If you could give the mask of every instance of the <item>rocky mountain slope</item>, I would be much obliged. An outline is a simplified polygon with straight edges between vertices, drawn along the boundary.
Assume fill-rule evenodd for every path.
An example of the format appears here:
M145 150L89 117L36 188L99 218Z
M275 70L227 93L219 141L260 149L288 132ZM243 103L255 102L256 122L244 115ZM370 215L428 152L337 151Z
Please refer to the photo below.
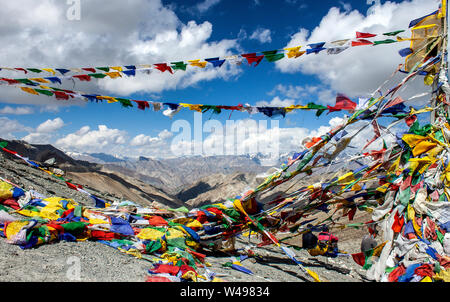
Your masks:
M160 189L136 179L131 178L118 172L113 173L104 171L102 165L72 159L63 152L50 145L33 145L27 144L21 141L8 141L8 148L23 156L35 161L41 163L50 158L55 158L55 166L65 171L65 178L72 181L73 183L82 185L85 190L108 201L121 200L129 200L144 205L148 205L149 203L156 202L167 207L179 207L185 205L182 201ZM53 194L57 191L63 192L66 197L74 197L79 198L87 204L92 204L92 201L83 194L68 188L64 182L28 165L23 161L7 153L1 152L1 158L4 160L0 163L1 171L0 176L5 177L26 189L29 186L42 190L44 195Z
M94 281L107 282L144 282L151 263L119 252L98 242L60 242L44 245L35 249L23 250L0 239L0 256L4 261L0 262L0 275L3 281L35 281L64 282L75 281L90 282ZM153 201L174 207L181 205L195 206L205 203L219 201L222 196L233 197L258 182L254 174L237 173L204 178L173 196L149 185L118 173L110 174L88 163L83 164L66 157L51 147L39 147L28 145L20 146L19 142L12 142L8 147L32 158L46 159L47 155L42 153L49 151L68 171L65 178L71 178L74 183L82 184L86 190L106 200L114 201L128 199L145 206ZM211 269L224 281L239 282L259 282L263 281L294 282L311 282L311 278L307 276L276 246L256 247L262 238L254 237L238 237L236 241L236 249L250 248L260 256L256 259L250 258L241 264L255 273L251 276L223 266L230 260L230 254L207 254L208 260L212 265ZM32 189L45 196L59 196L73 199L84 205L93 205L93 201L84 194L68 188L64 182L28 165L23 161L7 153L0 152L0 176L27 190ZM294 250L297 258L302 261L305 267L316 272L323 281L356 282L365 281L364 272L350 257L331 259L322 256L312 257L304 250ZM365 230L346 230L334 233L340 238L340 248L350 253L359 251L360 239ZM74 281L70 273L71 264L69 260L75 258L81 263L80 277ZM266 197L275 194L285 194L293 189L287 185L281 185L279 189L284 191L269 192ZM356 214L354 222L367 221L367 216ZM300 246L300 237L286 241L295 246ZM291 235L287 234L277 234L278 238ZM235 191L232 195L228 190Z
M93 154L67 153L74 158L93 163L102 164L104 171L117 172L140 180L174 194L197 182L202 178L217 174L220 175L230 175L236 173L261 173L269 168L263 165L258 157L253 157L248 155L236 156L232 155L228 156L207 156L209 157L197 156L183 157L163 159L155 159L144 157L140 157L135 159L129 158L119 158L104 154Z

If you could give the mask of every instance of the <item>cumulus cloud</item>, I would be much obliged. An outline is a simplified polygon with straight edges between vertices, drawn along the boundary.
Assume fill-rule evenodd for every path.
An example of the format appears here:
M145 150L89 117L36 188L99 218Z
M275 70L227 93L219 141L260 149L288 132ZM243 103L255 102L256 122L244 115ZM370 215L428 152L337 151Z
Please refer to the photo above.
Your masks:
M382 45L374 47L352 47L338 55L328 55L324 52L290 60L281 60L276 62L276 66L280 71L288 73L301 72L308 75L317 76L323 83L327 83L331 91L347 93L349 97L366 96L373 92L389 77L404 60L398 54L399 49L406 47L410 44L398 43L389 45ZM310 31L302 27L291 38L285 47L290 47L320 42L329 42L346 38L355 38L355 31L365 32L380 33L402 29L407 29L411 20L432 12L438 7L439 1L431 0L413 0L399 3L387 2L373 4L365 15L348 7L343 11L338 7L332 7L322 19L319 25ZM404 91L405 96L409 97L418 91L424 89L424 82L420 79L410 85L414 89ZM399 80L398 76L393 80Z
M25 115L32 114L34 113L34 109L30 107L15 107L5 106L4 108L0 109L0 114L17 115Z
M53 137L54 136L50 133L32 132L30 133L21 139L31 144L46 144L50 143L50 142Z
M329 124L321 126L313 130L300 127L289 127L279 128L279 120L262 120L246 119L237 121L229 120L225 124L212 120L205 122L203 126L203 136L192 139L190 135L186 135L183 137L182 133L171 141L170 148L171 154L176 155L202 155L206 156L217 155L231 155L264 154L269 160L265 164L274 163L278 161L280 155L295 151L301 150L305 139L319 136L324 134L344 122L342 118L334 118L329 121Z
M165 129L159 133L157 137L154 137L148 136L144 134L140 134L136 136L130 141L130 145L133 146L147 146L151 145L155 146L155 145L162 142L173 136L173 133L169 131Z
M42 133L47 133L56 131L60 129L65 125L63 120L59 117L52 120L50 119L42 123L37 127L36 131Z
M54 137L54 133L61 129L61 128L65 126L64 121L59 117L52 120L50 119L40 124L34 131L30 131L30 133L22 138L22 140L26 141L33 144L43 144L50 143L52 138Z
M105 152L110 153L118 146L125 144L127 140L127 135L126 131L115 129L111 129L104 125L99 125L97 130L91 130L90 126L85 126L79 129L77 132L69 134L64 137L59 139L55 142L55 146L67 150L83 152Z
M231 55L234 48L238 46L236 40L228 40L210 41L213 26L208 21L198 24L194 21L183 23L171 9L159 0L130 0L125 4L120 0L110 0L106 6L101 0L81 1L80 21L72 21L67 18L67 12L70 7L65 1L49 0L37 1L27 0L5 2L0 13L0 41L3 46L0 51L3 60L13 67L59 67L63 68L97 66L108 66L138 64L149 64L189 59ZM238 67L229 64L220 69L208 68L190 68L188 72L178 73L174 76L156 70L150 74L140 74L134 78L97 80L87 83L76 82L75 89L72 81L68 81L61 87L73 90L86 91L93 91L104 94L113 94L126 95L137 92L159 93L164 90L193 85L200 81L231 77L239 73ZM54 104L55 98L29 95L18 90L2 87L0 102ZM204 5L215 5L217 1L205 1ZM21 55L17 57L17 49L20 49ZM14 15L14 23L10 18Z
M271 35L271 31L270 29L258 28L250 35L250 39L259 41L261 43L270 43L272 40Z
M17 120L13 120L6 117L0 117L0 129L2 129L1 135L0 137L4 139L16 139L16 133L32 131L32 129L23 125L19 122Z

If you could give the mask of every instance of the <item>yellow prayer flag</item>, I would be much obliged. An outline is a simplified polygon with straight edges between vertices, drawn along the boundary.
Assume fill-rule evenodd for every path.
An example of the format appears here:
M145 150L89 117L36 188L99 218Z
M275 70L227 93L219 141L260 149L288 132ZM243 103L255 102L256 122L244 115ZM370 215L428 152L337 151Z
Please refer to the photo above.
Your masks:
M300 51L301 47L302 46L296 46L298 47L284 48L284 50L288 51L286 55L287 55L288 58L295 58L299 57L305 53L307 52L305 51Z
M415 68L416 68L416 64L420 64L429 55L430 51L433 51L436 47L438 52L442 45L442 40L440 37L443 33L443 28L441 25L441 20L438 19L438 13L426 17L423 19L412 28L411 27L412 37L411 44L409 48L414 52L406 57L404 66L405 70L409 72ZM441 67L437 63L436 68ZM429 68L424 71L429 71L432 67Z
M437 26L437 24L427 24L429 25L416 26L418 27L411 28L411 30L429 29L430 28Z
M426 137L414 134L405 134L402 138L403 142L404 141L412 148L420 142L427 139Z
M447 7L447 0L442 0L441 3L441 9L438 15L438 18L444 18L446 17Z
M33 89L28 87L20 87L22 90L28 93L36 95L38 95L40 94Z
M49 68L43 68L42 70L46 71L53 74L54 75L55 75L55 71L53 69Z
M110 69L117 70L118 72L122 72L123 71L122 67L118 66L114 66L116 67L110 67Z
M191 66L197 66L195 67L205 68L207 64L207 62L205 61L200 62L200 60L198 59L196 60L188 60L188 62L189 62Z
M113 79L118 77L122 77L123 76L119 73L121 72L106 72L105 74L109 76L109 77Z
M42 78L30 78L31 82L32 81L43 83L49 83L51 82Z
M97 96L96 98L100 100L107 100L107 103L114 103L119 101L113 97L107 96Z

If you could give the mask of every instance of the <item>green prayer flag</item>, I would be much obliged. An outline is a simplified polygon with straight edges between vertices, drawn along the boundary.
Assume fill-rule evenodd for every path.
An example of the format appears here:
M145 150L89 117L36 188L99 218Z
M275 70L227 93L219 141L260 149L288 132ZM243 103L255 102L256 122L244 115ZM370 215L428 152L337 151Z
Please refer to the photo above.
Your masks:
M33 85L34 83L28 79L15 79L18 81L24 84L29 84Z
M398 30L396 31L385 33L382 35L389 36L395 36L405 31L406 30Z
M270 62L274 62L279 60L283 58L284 58L284 54L282 53L278 54L265 55L266 60Z
M64 229L64 231L71 234L76 236L77 235L81 234L85 229L88 224L89 223L81 222L70 222L61 225Z
M50 96L52 96L54 93L50 91L41 89L37 89L35 88L34 90L39 93L42 94Z
M221 109L214 105L201 105L200 107L202 111L202 113L204 113L212 109L213 110L215 114L219 114L221 113Z
M106 74L100 73L95 73L91 74L87 74L90 76L96 78L102 78L106 77Z
M74 216L77 217L82 217L82 206L76 206L74 210Z
M265 55L273 55L277 53L279 51L277 50L273 50L269 51L263 51L261 52Z
M410 187L408 187L408 188L404 190L400 190L398 194L398 198L401 204L406 207L408 205L410 198Z
M3 142L0 142L0 148L6 148L8 144L9 143L5 141L1 141Z
M26 69L32 72L38 73L42 72L42 70L33 68L28 68Z
M108 67L97 67L95 68L103 71L108 72L109 72L110 68Z
M0 204L0 210L7 211L5 212L9 212L14 209L7 207L6 207Z
M178 62L174 62L170 63L174 65L171 65L171 68L175 70L181 70L186 71L186 68L187 64L182 61Z
M190 211L185 207L183 206L175 209L171 208L168 209L168 210L187 213Z
M118 100L121 104L122 106L126 108L129 107L133 107L133 106L130 100L129 99L117 98L115 99Z
M162 245L160 240L153 240L155 241L150 241L150 242L146 244L145 249L146 253L150 254L155 252L162 248Z
M374 45L386 44L395 43L398 41L391 39L385 39L387 40L376 41L372 42L374 43Z

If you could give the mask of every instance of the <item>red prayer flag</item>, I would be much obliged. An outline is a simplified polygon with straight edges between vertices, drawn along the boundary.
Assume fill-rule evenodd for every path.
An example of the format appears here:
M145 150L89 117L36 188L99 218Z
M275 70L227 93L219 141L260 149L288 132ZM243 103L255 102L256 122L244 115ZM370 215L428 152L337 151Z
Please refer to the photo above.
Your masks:
M355 207L351 209L348 213L349 222L350 221L352 221L357 210L357 208Z
M4 151L14 155L17 155L17 152L9 150L5 148L2 148L3 150Z
M305 147L309 149L310 148L323 139L320 137L313 137L311 141L311 142L306 143L305 146Z
M353 259L358 265L363 266L364 266L365 262L365 257L364 253L360 252L362 253L351 254L351 255Z
M102 231L95 230L91 230L90 234L91 238L101 240L105 240L120 239L120 235L115 233Z
M8 82L9 85L17 84L21 83L18 81L13 79L1 78L0 80Z
M22 71L26 74L27 74L27 70L26 70L22 68L13 68L20 71Z
M413 123L417 120L417 116L415 115L413 115L407 118L406 119L405 121L408 126L411 127Z
M168 224L168 223L165 219L160 216L151 216L148 220L150 225L155 226L167 226Z
M402 232L401 231L404 224L404 218L403 216L399 216L398 212L396 212L394 218L394 222L392 226L392 230L396 233Z
M147 108L150 108L150 106L148 102L146 101L144 101L132 100L137 103L139 109L144 110Z
M81 81L91 81L91 76L87 75L75 75L72 77L77 78Z
M69 95L64 92L58 91L53 91L54 95L55 95L56 99L63 100L67 100L69 99Z
M394 269L388 276L388 281L391 282L398 282L398 278L404 274L405 274L406 270L402 263L401 265Z
M67 186L72 189L74 190L78 190L78 188L82 189L82 186L80 185L75 185L69 182L66 182Z
M246 58L250 66L251 65L254 63L257 63L254 66L256 67L261 61L264 57L264 55L256 56L256 53L251 53L247 54L242 54L241 56Z
M96 69L94 68L81 68L84 70L94 73L96 73Z
M357 104L353 102L347 97L345 95L339 94L338 94L336 98L336 103L334 107L328 106L329 113L334 111L347 110L352 111L356 108Z
M3 201L2 200L2 204L10 207L14 209L15 210L19 210L21 208L17 201L14 199L7 199Z
M352 47L359 46L369 45L373 45L373 42L363 39L359 39L356 41L352 41Z
M175 276L180 271L180 267L168 264L159 264L155 269L151 270L152 273L157 274L161 274L166 273Z
M155 68L161 71L162 72L169 71L172 75L173 73L172 69L171 67L166 64L168 63L161 63L157 64L154 64Z
M357 32L356 33L356 38L359 39L369 38L377 36L376 34L365 33Z

